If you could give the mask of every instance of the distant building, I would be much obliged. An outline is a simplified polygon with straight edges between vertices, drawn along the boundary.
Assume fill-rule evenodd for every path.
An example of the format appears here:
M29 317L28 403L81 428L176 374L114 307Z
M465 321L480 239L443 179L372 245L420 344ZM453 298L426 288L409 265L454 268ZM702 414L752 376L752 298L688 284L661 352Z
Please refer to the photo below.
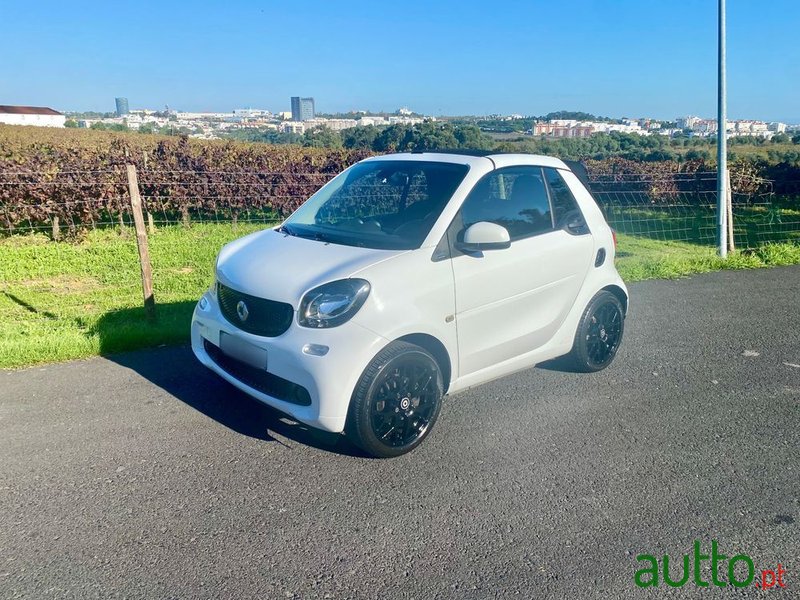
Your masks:
M697 121L692 128L693 132L697 133L704 137L716 136L718 128L717 120L713 119L702 119Z
M679 129L693 129L696 124L702 120L698 117L694 116L688 116L684 117L680 117L676 119L676 124Z
M581 124L575 121L552 121L554 122L536 123L533 128L532 135L560 138L583 138L590 137L594 131L594 126Z
M123 97L115 97L116 109L116 116L124 116L129 114L129 106L128 99Z
M272 115L270 111L263 109L244 108L242 109L233 109L233 117L249 118L266 117L271 117Z
M280 126L280 131L284 133L304 134L306 130L306 125L302 122L293 120L284 122Z
M50 108L44 107L18 106L0 105L0 123L14 125L27 125L51 127L64 127L66 119L64 115Z
M340 131L358 126L359 121L352 119L334 119L314 118L316 119L306 120L304 123L306 130L313 127L325 127L333 131Z
M291 105L292 119L296 121L304 121L313 119L315 115L314 97L303 98L299 97L291 97Z

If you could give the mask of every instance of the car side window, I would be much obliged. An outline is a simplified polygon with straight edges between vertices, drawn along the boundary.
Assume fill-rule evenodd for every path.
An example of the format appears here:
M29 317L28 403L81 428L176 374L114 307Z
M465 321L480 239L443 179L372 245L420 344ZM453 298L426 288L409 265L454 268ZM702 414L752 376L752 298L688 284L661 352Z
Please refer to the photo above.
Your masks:
M550 193L550 197L553 209L554 221L556 228L563 228L572 219L581 215L576 199L558 170L553 168L543 168Z
M477 222L486 221L500 225L507 229L512 241L553 230L553 224L547 190L541 167L520 166L500 169L488 174L478 182L465 200L461 208L461 215L464 229Z

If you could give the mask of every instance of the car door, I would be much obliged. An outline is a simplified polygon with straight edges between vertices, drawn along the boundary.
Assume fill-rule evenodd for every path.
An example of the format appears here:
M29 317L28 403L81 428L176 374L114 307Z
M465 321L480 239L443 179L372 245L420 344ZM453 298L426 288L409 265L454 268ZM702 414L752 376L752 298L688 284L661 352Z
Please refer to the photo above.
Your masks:
M557 192L571 194L565 184L558 190L558 182L564 183L555 170L529 166L518 166L494 170L478 182L464 202L448 232L456 292L456 316L461 376L468 375L539 348L550 340L564 320L578 294L592 259L594 241L585 226L581 227L579 210L576 228L574 211L571 217L572 228L556 228L555 224L571 205L558 202ZM508 229L511 243L509 248L469 253L458 247L467 227L481 221L496 223ZM578 209L573 197L574 210Z

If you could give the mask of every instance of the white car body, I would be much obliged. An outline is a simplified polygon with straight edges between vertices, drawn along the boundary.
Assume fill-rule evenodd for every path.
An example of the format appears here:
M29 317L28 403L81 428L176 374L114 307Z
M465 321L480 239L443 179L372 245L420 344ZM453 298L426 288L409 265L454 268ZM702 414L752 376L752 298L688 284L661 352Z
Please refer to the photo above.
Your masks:
M364 162L388 160L437 161L466 165L469 169L419 248L411 250L385 250L342 245L285 235L275 228L254 233L226 245L219 254L215 274L218 282L248 295L290 304L294 312L289 330L273 338L245 332L223 316L214 288L205 294L195 310L191 325L192 349L201 363L244 392L308 425L331 432L343 432L352 394L366 367L379 351L396 339L410 340L430 351L441 365L446 392L452 394L570 352L584 308L600 289L613 290L627 308L627 290L614 266L614 236L590 193L562 161L548 157L520 154L499 154L483 156L428 153L410 153L369 158ZM575 236L561 229L513 242L508 249L483 252L482 257L437 255L437 248L465 198L481 178L499 168L524 165L557 168L576 200L591 234ZM260 391L219 365L208 352L205 340L218 347L222 333L266 352L266 371L306 389L311 403L305 407ZM366 302L350 320L340 326L316 329L299 325L297 311L305 292L328 282L356 277L368 281L372 287ZM596 268L595 262L602 248L606 259Z

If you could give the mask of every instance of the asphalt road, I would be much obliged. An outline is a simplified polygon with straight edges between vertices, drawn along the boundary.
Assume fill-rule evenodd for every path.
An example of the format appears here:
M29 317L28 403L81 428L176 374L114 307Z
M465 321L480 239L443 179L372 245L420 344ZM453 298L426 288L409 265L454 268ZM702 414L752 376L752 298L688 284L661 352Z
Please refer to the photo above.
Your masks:
M0 598L59 598L531 598L800 597L800 267L747 272L721 272L678 281L648 282L632 286L633 304L621 352L612 368L593 376L559 372L556 366L532 369L446 399L437 427L421 448L403 458L382 461L364 458L343 437L338 443L282 421L196 364L187 348L168 348L0 374ZM690 551L696 539L707 552L715 539L724 555L749 554L758 570L783 565L785 589L669 587L638 589L634 583L638 554L674 555L680 577L680 555ZM711 578L707 560L701 577Z

